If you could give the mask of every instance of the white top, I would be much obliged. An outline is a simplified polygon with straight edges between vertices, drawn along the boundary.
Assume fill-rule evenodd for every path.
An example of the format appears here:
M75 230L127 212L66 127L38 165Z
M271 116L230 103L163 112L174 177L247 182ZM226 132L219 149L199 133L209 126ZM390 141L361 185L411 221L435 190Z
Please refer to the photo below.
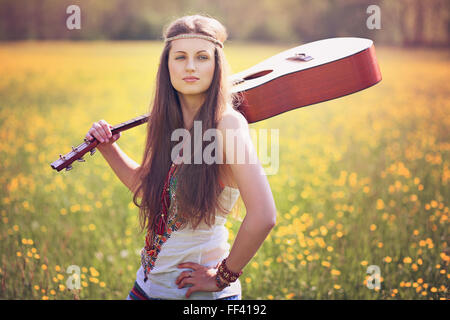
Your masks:
M198 226L196 231L187 226L178 230L173 232L169 238L162 245L154 266L148 276L148 280L144 283L144 270L142 264L137 273L137 283L149 297L167 299L186 299L185 295L189 287L189 285L179 289L175 282L180 273L189 269L181 269L176 266L184 262L192 262L210 267L214 267L229 255L230 245L228 242L228 231L225 226L226 218L217 208L216 213L215 224L210 227L203 223ZM206 292L202 291L194 292L188 299L198 299L207 300L223 298L241 293L241 287L239 279L227 287L219 292ZM232 209L239 196L239 189L226 186L219 196L219 201L223 207L228 213Z

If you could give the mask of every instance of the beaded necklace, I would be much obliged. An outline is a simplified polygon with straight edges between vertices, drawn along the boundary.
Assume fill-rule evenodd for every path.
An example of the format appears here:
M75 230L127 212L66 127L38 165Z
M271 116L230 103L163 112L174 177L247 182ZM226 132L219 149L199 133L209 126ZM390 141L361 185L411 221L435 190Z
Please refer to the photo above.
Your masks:
M170 237L171 233L177 230L180 226L181 222L176 215L176 205L173 206L173 214L169 212L171 200L175 200L176 179L174 175L179 166L172 163L164 183L164 188L161 197L161 211L154 218L154 229L147 231L145 242L145 246L141 252L141 263L144 269L144 283L148 279L147 275L153 268L155 264L157 256L161 249L162 244Z

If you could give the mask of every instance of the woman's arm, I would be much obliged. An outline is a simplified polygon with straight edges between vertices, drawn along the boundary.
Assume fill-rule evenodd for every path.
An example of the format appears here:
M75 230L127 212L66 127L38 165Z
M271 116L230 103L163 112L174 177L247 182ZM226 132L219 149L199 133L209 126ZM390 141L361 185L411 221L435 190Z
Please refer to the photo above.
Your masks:
M138 170L141 166L133 160L121 150L117 143L113 143L107 147L100 149L99 150L102 155L108 163L120 180L134 193L135 184L137 177Z
M217 128L222 132L224 156L231 169L247 211L246 215L240 227L226 262L228 269L233 272L240 272L255 254L275 224L276 220L276 208L271 190L265 174L259 161L251 140L247 120L238 112L225 114ZM232 135L238 138L227 139L227 135ZM239 159L243 159L244 161L237 162Z
M119 147L116 142L121 136L121 131L113 135L111 131L112 126L103 119L96 122L95 121L85 136L87 140L92 141L95 137L99 142L97 148L116 174L121 181L134 193L137 186L136 184L140 166L133 160L126 155Z

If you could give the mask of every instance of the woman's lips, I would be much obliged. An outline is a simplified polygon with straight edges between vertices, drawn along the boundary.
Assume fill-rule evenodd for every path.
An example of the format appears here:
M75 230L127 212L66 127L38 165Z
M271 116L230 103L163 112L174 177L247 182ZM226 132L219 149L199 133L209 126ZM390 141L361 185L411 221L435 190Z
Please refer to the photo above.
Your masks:
M186 77L182 79L187 82L194 82L200 79L196 77Z

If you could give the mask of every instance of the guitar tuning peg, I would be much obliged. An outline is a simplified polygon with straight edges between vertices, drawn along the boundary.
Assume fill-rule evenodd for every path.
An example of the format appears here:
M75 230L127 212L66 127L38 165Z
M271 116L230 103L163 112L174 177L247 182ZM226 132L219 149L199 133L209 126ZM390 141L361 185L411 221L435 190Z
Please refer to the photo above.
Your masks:
M76 152L78 149L76 147L72 146L72 151Z
M234 86L244 82L245 80L241 78L234 80L232 84Z
M66 167L66 171L69 171L73 169L74 168L70 165Z
M60 159L61 160L66 160L65 156L63 156L60 154L59 153Z
M94 148L90 150L90 155L92 156L96 151L96 149Z
M80 158L76 160L80 162L84 162L87 160L83 159L83 157Z

